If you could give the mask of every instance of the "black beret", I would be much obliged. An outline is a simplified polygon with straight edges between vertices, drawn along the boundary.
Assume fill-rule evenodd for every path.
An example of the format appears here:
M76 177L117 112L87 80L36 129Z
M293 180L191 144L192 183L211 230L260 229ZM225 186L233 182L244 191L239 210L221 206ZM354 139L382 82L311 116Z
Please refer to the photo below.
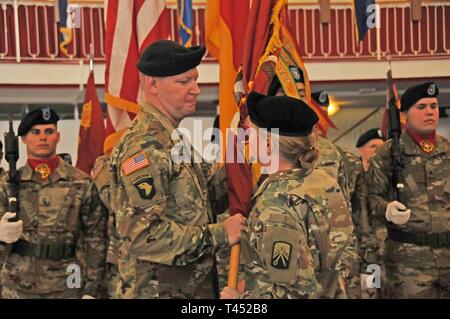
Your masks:
M402 96L401 101L401 111L405 112L409 110L417 101L423 98L433 97L437 97L439 94L439 90L436 84L432 82L428 82L413 86L407 89Z
M381 130L377 128L372 128L374 129L371 129L362 134L358 139L356 144L356 148L362 147L363 146L371 140L375 139L379 139L384 140Z
M269 87L267 96L275 96L281 88L282 89L283 89L282 85L277 75L275 75L272 80ZM302 70L296 66L289 66L289 70L292 76L292 77L296 83L299 82L304 83L305 81L304 74Z
M32 126L42 124L55 124L58 122L59 118L58 114L55 111L48 107L42 108L31 111L24 115L19 125L18 130L18 135L23 136L27 134L32 127Z
M182 46L176 42L169 40L158 40L147 47L141 55L137 63L137 67L139 71L146 75L159 77L177 75L185 72L199 65L205 53L206 49L204 46L196 46L188 48Z
M312 99L320 106L324 107L328 107L329 105L329 100L328 93L325 91L318 91L320 92L315 92L311 94Z
M261 128L271 129L279 128L279 135L288 136L306 136L311 134L314 126L318 121L318 117L314 111L302 100L297 98L286 96L266 96L252 91L249 95L247 103L250 119L255 124Z

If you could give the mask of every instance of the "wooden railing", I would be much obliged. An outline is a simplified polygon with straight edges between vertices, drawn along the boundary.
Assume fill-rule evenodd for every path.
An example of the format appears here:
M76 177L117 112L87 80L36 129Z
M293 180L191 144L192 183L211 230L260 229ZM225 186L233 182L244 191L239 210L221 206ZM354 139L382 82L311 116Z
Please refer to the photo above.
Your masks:
M400 1L389 3L381 2L381 29L369 29L365 41L360 45L356 45L351 5L345 3L333 5L331 11L331 20L329 24L321 24L319 5L308 5L290 4L289 8L291 28L298 43L300 52L305 60L333 60L338 59L357 60L361 59L374 60L389 55L393 58L435 58L450 57L450 1L425 1L422 6L422 19L418 22L411 22L409 3ZM80 1L81 11L81 27L74 30L74 40L68 48L69 57L63 56L58 48L58 32L54 17L53 1L19 1L1 0L0 5L0 61L34 61L39 62L46 61L73 62L88 58L91 42L94 46L94 57L97 62L105 60L104 39L104 16L103 1ZM205 5L197 3L194 8L194 44L205 44ZM176 9L173 5L169 5L171 19L172 39L178 39ZM206 60L215 61L207 55Z

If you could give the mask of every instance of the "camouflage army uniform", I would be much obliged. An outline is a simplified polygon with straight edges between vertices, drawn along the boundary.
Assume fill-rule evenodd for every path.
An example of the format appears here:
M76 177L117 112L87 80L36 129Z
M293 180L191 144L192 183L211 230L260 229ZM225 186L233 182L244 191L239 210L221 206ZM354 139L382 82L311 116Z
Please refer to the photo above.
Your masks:
M215 172L210 165L202 165L189 163L177 163L172 160L171 153L181 154L174 145L178 145L178 141L170 139L172 134L176 135L175 129L168 118L151 105L145 103L140 111L113 151L111 160L113 207L116 217L116 223L120 240L118 262L120 277L116 293L119 298L214 298L213 282L217 279L214 273L214 251L229 243L223 224L210 224L214 218L211 207L208 183L214 182ZM129 163L136 163L131 168Z
M337 145L335 145L342 158L344 167L345 173L347 177L348 189L348 197L350 201L355 191L356 185L357 180L360 172L360 167L363 165L360 159L344 147Z
M108 240L107 245L106 266L102 289L107 291L102 291L104 297L112 298L114 296L116 287L117 287L118 277L117 259L119 239L115 226L115 216L110 204L110 183L111 181L109 169L109 155L103 155L98 157L92 170L92 175L93 181L97 187L101 201L108 213L108 219L107 234Z
M60 160L58 165L46 181L41 181L28 163L20 169L21 179L19 194L19 206L20 217L23 222L23 233L18 241L12 245L11 251L7 257L2 273L2 298L78 298L85 294L96 296L103 275L106 250L105 242L106 236L106 217L103 213L96 188L88 176L79 170ZM82 282L81 289L69 288L67 284L68 277L72 272L66 272L70 264L79 265L82 269ZM0 215L5 214L7 207L7 185L4 178L1 183L0 202ZM83 251L84 260L79 260L75 254L77 246Z
M316 167L325 170L333 179L337 181L348 204L350 204L350 183L346 169L344 165L344 161L342 156L335 144L334 144L325 138L317 136L316 148L319 152L319 157L316 163Z
M388 202L393 200L391 180L391 152L392 142L389 141L379 148L369 167L368 185L370 205L379 217L383 219L388 229L388 239L386 243L386 252L387 298L450 298L450 169L450 149L448 140L438 135L436 148L429 155L425 155L405 131L400 137L401 161L403 166L402 177L404 189L401 193L399 201L411 210L411 217L405 225L396 225L387 221L384 216Z
M377 297L377 292L376 288L361 290L360 274L368 273L368 265L373 264L380 265L380 262L378 253L379 247L375 232L375 216L371 212L369 206L366 179L367 174L364 171L362 164L361 164L356 182L355 190L352 197L352 216L355 227L356 236L358 241L359 255L359 274L353 278L349 288L350 292L348 294L350 298L368 298L372 299Z
M352 173L352 169L355 165L355 156L351 157L343 148L339 147L323 137L317 136L316 148L319 152L319 157L316 163L316 167L325 170L339 185L348 207L351 208L351 196L354 190L354 186L356 178ZM346 286L352 285L350 282L358 272L357 267L358 261L358 257L356 253L357 249L357 242L355 236L352 234L352 240L346 248L341 257L339 268L340 276L345 279ZM332 287L338 283L338 279L330 277L329 286L324 287L329 298L335 298L346 297L345 291L341 291L346 287ZM337 273L335 274L336 278L339 274Z
M318 169L307 171L299 168L273 174L265 180L254 195L255 204L246 223L246 229L241 236L242 256L244 267L242 276L245 280L245 291L241 298L308 298L323 297L322 284L327 281L330 273L335 273L339 258L349 241L353 228L349 211L338 184L323 171Z

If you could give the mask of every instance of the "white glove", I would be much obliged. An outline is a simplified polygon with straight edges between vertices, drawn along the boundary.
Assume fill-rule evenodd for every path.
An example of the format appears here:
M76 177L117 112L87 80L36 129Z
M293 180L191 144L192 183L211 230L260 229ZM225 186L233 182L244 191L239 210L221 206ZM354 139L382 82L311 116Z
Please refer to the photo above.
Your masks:
M406 206L401 203L397 201L391 201L387 206L385 216L387 220L395 224L400 225L405 224L409 219L411 214L411 210L406 208Z
M84 294L86 295L83 295L81 299L96 299L96 298L90 295Z
M8 220L15 217L17 213L6 212L3 216L0 221L0 241L4 242L9 244L17 241L21 235L23 231L23 222L20 220L16 222L9 222Z

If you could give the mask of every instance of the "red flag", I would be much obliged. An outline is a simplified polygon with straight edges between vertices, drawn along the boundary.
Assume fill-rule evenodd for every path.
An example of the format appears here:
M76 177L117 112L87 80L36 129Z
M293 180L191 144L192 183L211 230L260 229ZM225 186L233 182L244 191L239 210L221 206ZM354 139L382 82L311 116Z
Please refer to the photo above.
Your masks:
M103 113L100 105L95 86L93 70L89 75L86 87L85 101L83 107L80 124L78 144L78 153L76 167L88 174L89 175L97 157L103 154L103 145L105 137L105 129Z
M273 28L271 21L272 13L276 4L284 1L272 0L267 0L263 1L259 0L257 1L253 1L249 15L248 21L244 38L245 40L245 45L243 50L242 69L243 81L245 92L249 92L250 87L249 82L254 80L255 74L260 62L261 57L265 51ZM274 14L278 14L275 11Z
M244 45L244 35L248 16L250 0L231 1L227 0L207 0L206 13L206 44L209 52L219 61L220 67L219 97L220 113L220 127L224 141L224 145L226 145L226 128L231 127L232 120L240 113L233 92L233 88L238 70L241 64L242 52Z
M239 119L239 111L237 103L233 93L233 88L238 70L241 64L242 54L244 43L244 35L247 21L250 2L247 0L241 1L207 0L206 32L207 36L206 44L209 51L220 63L219 103L220 107L220 127L223 138L223 145L227 145L227 128L232 127L233 118ZM228 196L230 204L230 214L239 213L247 214L251 206L249 200L252 194L251 175L248 167L234 163L228 163L226 166L228 178L229 190ZM234 147L235 154L239 151ZM222 158L225 159L225 153Z
M135 115L140 109L137 103L139 90L139 75L136 64L140 54L149 44L159 39L168 39L170 32L170 17L164 0L130 0L126 1L108 1L106 11L106 26L105 47L106 59L105 82L105 100L108 105L108 111L106 132L107 136L104 147L106 153L113 148L123 132L130 124Z

